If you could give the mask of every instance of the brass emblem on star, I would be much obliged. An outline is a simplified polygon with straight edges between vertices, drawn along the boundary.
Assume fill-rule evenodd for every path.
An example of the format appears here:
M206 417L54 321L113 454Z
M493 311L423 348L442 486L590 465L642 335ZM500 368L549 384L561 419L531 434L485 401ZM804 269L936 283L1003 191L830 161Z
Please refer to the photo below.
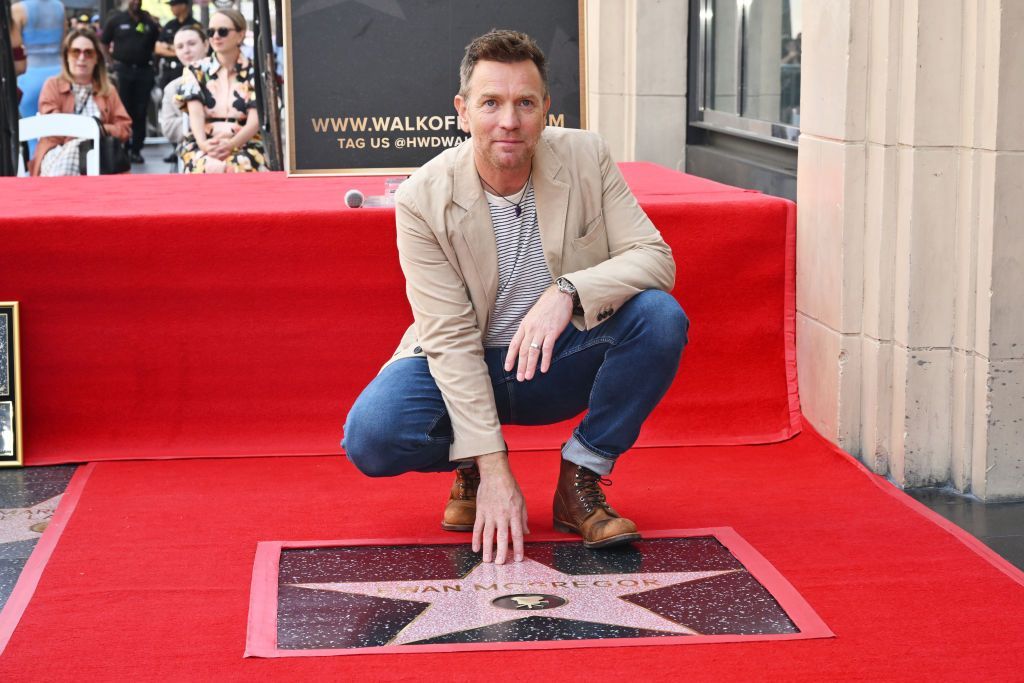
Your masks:
M561 597L555 595L539 594L518 594L498 597L491 601L492 605L499 608L514 610L538 610L553 609L566 604L567 600Z

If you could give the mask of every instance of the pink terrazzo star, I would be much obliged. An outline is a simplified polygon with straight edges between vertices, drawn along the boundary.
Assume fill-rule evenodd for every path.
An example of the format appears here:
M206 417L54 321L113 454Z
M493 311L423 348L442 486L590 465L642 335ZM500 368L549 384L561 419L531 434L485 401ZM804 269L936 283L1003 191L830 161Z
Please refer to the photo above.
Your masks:
M528 558L521 562L501 565L480 563L462 579L447 580L305 583L291 585L303 588L414 601L426 603L428 607L389 641L388 645L402 645L536 615L658 631L682 635L695 635L694 631L620 597L733 572L738 570L575 575L566 574Z
M52 518L61 499L61 494L54 497L27 508L12 508L0 509L0 541L6 543L27 540L35 540L41 538L42 530L32 529L44 522L48 522Z

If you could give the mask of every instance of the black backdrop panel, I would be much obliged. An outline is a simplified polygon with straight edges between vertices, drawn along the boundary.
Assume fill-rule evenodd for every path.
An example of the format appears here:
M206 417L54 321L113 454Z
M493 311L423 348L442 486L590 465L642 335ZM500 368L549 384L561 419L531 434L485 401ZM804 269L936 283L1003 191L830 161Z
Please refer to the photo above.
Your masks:
M584 124L581 81L580 4L577 0L519 0L498 2L481 0L285 0L289 76L289 172L299 174L392 172L418 167L444 149L457 144L465 137L458 128L453 102L459 83L458 68L467 42L492 28L510 28L531 34L548 58L552 103L548 123L577 128Z

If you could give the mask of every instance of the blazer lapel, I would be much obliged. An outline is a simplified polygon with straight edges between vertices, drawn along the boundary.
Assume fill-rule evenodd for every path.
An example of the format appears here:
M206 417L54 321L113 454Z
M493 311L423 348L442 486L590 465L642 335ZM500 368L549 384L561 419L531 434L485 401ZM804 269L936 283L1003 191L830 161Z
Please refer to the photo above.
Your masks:
M471 137L460 145L453 169L453 202L466 212L457 221L457 230L462 234L469 246L479 278L483 286L489 310L496 298L498 283L498 271L497 252L490 212L476 171L473 153L473 145Z
M533 181L540 233L546 260L553 276L557 278L561 275L562 257L570 190L569 184L560 178L562 163L551 148L546 139L542 136L537 146L534 158Z

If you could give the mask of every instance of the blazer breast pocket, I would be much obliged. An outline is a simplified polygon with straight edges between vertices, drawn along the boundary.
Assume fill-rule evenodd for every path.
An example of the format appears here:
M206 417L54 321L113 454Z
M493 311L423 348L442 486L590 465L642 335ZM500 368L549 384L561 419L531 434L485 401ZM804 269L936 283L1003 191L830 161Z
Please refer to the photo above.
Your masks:
M605 224L603 218L603 212L587 224L582 235L572 240L572 244L575 249L584 249L606 234L605 233Z

